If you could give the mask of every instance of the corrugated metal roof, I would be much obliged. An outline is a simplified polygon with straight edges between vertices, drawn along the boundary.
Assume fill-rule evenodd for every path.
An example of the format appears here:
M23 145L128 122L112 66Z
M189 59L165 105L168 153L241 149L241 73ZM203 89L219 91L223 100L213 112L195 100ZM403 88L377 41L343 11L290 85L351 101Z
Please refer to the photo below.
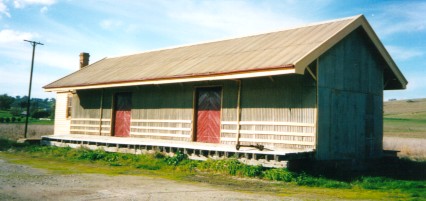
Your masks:
M222 75L233 75L233 78L238 78L239 73L243 77L247 77L247 72L268 71L273 75L277 75L276 69L283 73L290 72L303 73L307 65L357 27L361 26L371 29L363 16L358 16L297 28L238 38L180 47L153 51L119 57L105 58L67 76L43 87L49 91L84 88L94 88L119 86L142 85L147 81L151 84L156 82L163 83L167 78L176 80L167 82L181 82L189 77L192 82L197 78ZM400 72L386 51L384 50L394 66L396 73ZM269 73L253 74L252 78L258 75L265 76ZM406 83L405 79L401 74L400 79ZM285 69L294 69L294 71L281 71ZM384 49L383 45L378 41L380 48ZM229 80L229 76L222 78ZM372 31L373 37L377 37Z

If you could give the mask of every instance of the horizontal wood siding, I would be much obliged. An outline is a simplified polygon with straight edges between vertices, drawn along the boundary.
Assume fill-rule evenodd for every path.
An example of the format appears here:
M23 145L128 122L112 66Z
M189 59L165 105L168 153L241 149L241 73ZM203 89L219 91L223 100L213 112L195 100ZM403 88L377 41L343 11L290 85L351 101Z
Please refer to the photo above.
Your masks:
M363 30L359 29L349 35L326 53L318 59L318 130L317 158L322 160L357 159L373 158L381 155L382 147L383 122L382 118L383 84L383 63L379 58L372 44L365 36Z
M149 119L131 119L131 130L130 134L135 137L139 137L157 139L163 139L185 141L190 141L191 133L192 127L191 129L192 121L190 120L163 120L157 119L153 120Z
M241 93L241 103L240 142L245 145L256 144L261 144L268 148L315 149L315 138L316 89L314 80L307 75L287 75L262 78L242 80ZM221 140L223 143L232 144L236 143L237 126L236 119L237 111L234 109L230 111L223 111L222 125ZM236 90L234 90L233 101L236 106Z
M111 127L110 125L112 120L108 119L87 118L73 118L71 121L71 133L76 134L100 135L109 135ZM100 131L101 128L101 133Z
M54 128L54 133L55 135L66 134L70 134L70 119L67 118L67 106L68 92L63 92L65 93L58 92L56 95L55 115Z

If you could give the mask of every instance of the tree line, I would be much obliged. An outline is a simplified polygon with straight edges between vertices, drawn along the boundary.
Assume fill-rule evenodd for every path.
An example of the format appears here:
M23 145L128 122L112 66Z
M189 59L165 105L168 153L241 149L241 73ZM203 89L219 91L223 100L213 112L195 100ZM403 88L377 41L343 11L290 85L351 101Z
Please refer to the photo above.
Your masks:
M4 117L0 117L3 118L3 122L8 122L6 121L12 122L17 120L26 115L28 100L28 96L17 96L13 97L6 94L2 94L4 95L0 95L0 110L6 111L10 113L12 117L8 119ZM30 105L30 117L35 118L47 118L54 119L55 98L47 98L43 99L39 98L31 98Z

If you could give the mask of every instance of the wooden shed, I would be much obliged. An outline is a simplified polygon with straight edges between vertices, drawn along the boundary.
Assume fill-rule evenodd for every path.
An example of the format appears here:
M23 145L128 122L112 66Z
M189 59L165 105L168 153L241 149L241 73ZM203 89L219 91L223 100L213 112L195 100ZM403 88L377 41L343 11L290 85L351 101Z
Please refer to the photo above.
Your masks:
M407 82L363 15L290 29L231 39L157 50L117 57L105 58L45 86L46 91L57 92L54 135L44 138L48 140L71 137L95 139L92 136L101 136L106 139L119 137L137 141L143 138L146 143L162 141L181 143L202 149L213 144L235 149L236 145L252 146L277 153L309 152L318 160L362 160L382 157L383 121L383 90L405 89ZM82 58L87 58L88 54L82 54Z

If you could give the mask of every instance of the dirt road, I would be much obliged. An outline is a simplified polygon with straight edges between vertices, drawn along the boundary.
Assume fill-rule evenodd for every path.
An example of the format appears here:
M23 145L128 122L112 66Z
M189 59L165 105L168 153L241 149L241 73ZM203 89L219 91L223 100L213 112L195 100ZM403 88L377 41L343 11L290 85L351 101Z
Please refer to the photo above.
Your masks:
M246 192L238 192L225 189L225 188L202 183L195 183L175 181L159 178L143 176L112 176L97 174L77 174L63 175L49 172L45 170L37 169L28 166L13 164L8 162L0 157L0 200L101 200L180 200L184 201L197 200L283 200L283 198L269 195L262 195Z

